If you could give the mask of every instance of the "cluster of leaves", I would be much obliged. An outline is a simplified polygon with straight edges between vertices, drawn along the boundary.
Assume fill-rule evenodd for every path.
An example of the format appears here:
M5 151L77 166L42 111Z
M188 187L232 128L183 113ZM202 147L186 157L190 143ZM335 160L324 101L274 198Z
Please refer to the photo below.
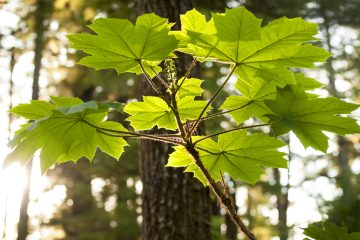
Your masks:
M78 63L97 69L114 68L119 74L129 72L144 75L159 96L143 96L142 101L127 103L123 109L117 105L113 105L90 102L84 103L77 99L52 97L53 104L41 101L33 101L29 104L22 104L12 110L13 113L33 121L23 126L16 134L11 144L14 149L7 159L7 163L17 159L24 163L29 160L36 150L40 149L41 166L44 171L56 162L75 161L84 156L91 160L97 147L118 159L127 143L123 138L134 137L177 144L169 158L168 167L185 167L185 171L191 172L206 186L210 181L188 151L189 144L196 149L203 164L213 180L220 181L223 173L228 173L234 178L250 183L257 183L263 170L261 166L283 168L288 167L283 153L277 150L285 144L275 137L293 131L305 147L309 146L326 153L328 146L327 137L322 131L332 132L337 134L360 133L360 128L354 119L339 114L349 114L359 106L333 98L322 98L308 91L322 86L317 81L302 74L293 72L290 68L312 68L316 62L323 62L330 56L328 52L311 44L317 31L317 26L300 18L280 18L262 27L260 20L244 8L235 8L222 13L213 13L210 20L196 10L192 10L181 16L182 29L178 31L171 31L172 24L165 19L153 14L146 14L138 18L135 24L123 19L96 19L89 27L97 34L75 34L68 36L74 48L89 54ZM165 74L166 78L161 77L159 64L165 60L175 57L176 50L193 56L196 61L216 61L230 66L229 74L214 96L209 101L197 100L203 91L201 87L202 80L191 78L187 75L177 78L175 74ZM224 114L230 114L239 125L237 128L210 136L191 136L200 122ZM236 75L238 80L235 85L240 94L228 97L218 110L212 109L211 104L228 81ZM135 131L126 130L120 123L105 121L109 108L114 106L121 112L130 115L127 119ZM271 126L271 136L265 133L249 134L245 129L265 125ZM153 129L155 127L175 131L171 134L147 134L136 131ZM263 124L249 126L244 125L245 121L254 117ZM167 92L161 92L152 77L157 77L166 88Z
M311 238L311 239L318 240L359 240L360 238L360 232L358 232L348 233L347 228L345 227L340 227L335 224L328 222L324 222L321 227L319 227L315 225L310 225L305 229L304 230L304 235ZM308 238L304 239L307 240L311 240Z

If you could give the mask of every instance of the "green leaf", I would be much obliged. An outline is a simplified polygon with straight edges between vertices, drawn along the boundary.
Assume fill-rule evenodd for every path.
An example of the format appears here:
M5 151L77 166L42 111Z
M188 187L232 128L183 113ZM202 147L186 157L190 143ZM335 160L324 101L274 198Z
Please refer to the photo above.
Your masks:
M259 79L265 81L269 83L275 83L278 87L283 87L289 84L295 84L296 82L294 76L292 72L284 68L260 68L250 65L249 65L243 64L245 65L240 65L236 68L235 73L241 81L248 81L250 85L255 79Z
M98 103L99 107L104 107L109 109L110 110L114 110L120 113L124 113L123 108L124 110L124 104L119 102L100 102L102 103Z
M189 96L178 99L178 100L177 106L178 104L178 110L182 121L190 120L194 120L197 119L200 114L205 107L206 105L206 101L198 100L194 100L194 97ZM207 111L211 110L212 108L210 105L207 109Z
M213 13L212 15L217 34L219 39L230 42L234 44L232 48L237 52L239 52L239 46L242 41L257 39L259 39L260 35L260 31L261 25L262 20L257 18L250 12L246 8L240 7L241 8L226 9L226 13Z
M169 35L169 31L172 24L167 23L167 19L160 17L152 13L139 16L135 25L125 19L114 19L110 18L104 19L96 19L89 27L98 35L88 34L73 34L68 36L73 48L84 51L88 56L80 60L80 64L97 69L115 68L118 73L129 72L140 74L142 71L140 67L139 62L143 64L149 74L153 72L148 68L157 66L161 61L171 56L173 51L177 48L178 42L175 37Z
M76 105L83 104L83 101L80 99L76 97L77 98L65 97L60 97L50 96L51 100L54 104L57 107L72 106Z
M90 110L98 110L98 106L97 102L93 101L89 101L89 102L78 104L70 106L63 106L57 107L56 111L57 110L60 111L66 115L68 115L76 113L80 113L84 112L84 111L89 109Z
M91 160L94 157L97 147L115 158L119 158L127 144L123 138L110 136L103 132L97 130L96 128L105 128L118 131L127 132L127 130L118 123L114 122L104 122L107 112L107 108L99 108L94 101L80 104L81 100L77 98L67 98L51 97L54 104L51 104L52 111L33 122L24 125L15 135L14 140L9 143L13 150L7 157L4 165L7 165L15 161L19 161L22 165L29 161L37 150L40 150L40 162L42 172L46 171L48 168L57 162L76 161L83 156ZM39 112L45 104L40 104L36 101L31 101L31 104L23 104L23 109L33 109L34 112Z
M180 88L177 93L177 97L181 98L187 96L201 96L203 89L201 88L202 80L195 78L186 78ZM182 78L177 82L181 83L183 80L183 78Z
M340 227L332 223L328 222L324 222L321 227L319 227L315 225L310 225L305 229L304 230L304 234L312 239L317 240L360 240L360 232L358 232L348 233L346 227Z
M261 20L258 19L251 13L244 8L238 8L234 9L228 9L225 14L213 14L213 18L208 22L206 21L204 16L195 10L188 11L188 12L181 16L183 35L183 40L188 42L187 50L186 51L192 53L200 59L215 60L233 63L237 61L237 56L243 41L258 37L260 28ZM229 25L231 29L227 27L224 28L223 25Z
M313 67L315 62L323 62L331 55L323 49L310 45L303 45L303 44L316 39L313 37L317 32L317 25L298 18L291 19L285 18L278 19L268 24L267 26L260 28L261 21L255 17L244 8L229 9L223 14L213 14L213 18L207 22L204 16L194 10L188 12L180 17L183 24L182 33L176 33L176 35L182 42L182 47L178 50L195 55L199 60L206 61L204 60L217 61L237 65L237 69L235 73L244 80L250 76L262 78L267 81L274 81L278 86L283 87L287 84L294 84L295 80L288 68L291 67L304 67L309 68Z
M287 162L283 153L276 150L285 145L282 141L268 136L265 134L257 134L247 135L246 131L238 131L223 134L219 136L217 143L211 139L207 139L200 142L196 145L201 160L215 181L221 181L221 173L227 173L235 179L241 180L248 183L255 184L259 179L264 170L259 166L287 168ZM170 155L167 166L176 167L186 167L185 172L194 172L194 177L198 178L205 186L209 184L196 164L190 155L183 146L176 146L174 152Z
M268 100L275 99L276 95L276 85L271 83L265 82L262 78L258 78L251 76L245 76L247 77L240 78L237 82L235 86L239 92L243 95L239 96L228 96L220 108L232 111L230 113L234 118L237 123L241 123L250 118L251 117L256 117L264 121L265 121L264 115L273 113L265 104L264 100ZM294 79L298 85L302 87L307 90L312 90L323 85L314 79L306 77L301 73L294 75Z
M148 96L143 96L143 102L132 102L128 104L123 108L125 112L132 115L126 119L130 121L132 126L137 130L147 130L153 128L154 126L158 126L158 128L165 128L171 130L176 130L177 126L175 119L172 113L170 108L165 101L158 97Z
M258 68L284 68L293 67L306 68L310 68L314 67L314 62L322 62L331 56L327 51L321 48L316 47L312 45L302 45L300 46L294 46L286 48L278 49L272 49L271 50L257 52L252 55L245 57L241 61L243 64L252 66Z
M124 109L125 112L132 115L126 119L131 122L131 125L137 130L147 130L153 128L155 125L159 128L163 128L171 130L177 130L177 125L174 113L164 100L158 97L148 96L143 96L143 102L132 102L126 105ZM186 96L188 97L179 98L177 102L178 107L178 111L180 115L182 121L193 120L197 118L204 107L205 107L206 103L205 101L196 100L191 96ZM208 110L212 109L209 106Z
M55 108L53 105L47 102L42 101L38 100L31 100L31 104L20 104L9 111L10 112L18 116L20 116L30 120L38 120L49 115Z
M231 96L226 98L226 99L220 108L221 109L233 110L230 113L234 118L237 123L241 123L250 118L255 116L261 119L263 115L271 112L264 102L265 99L274 99L276 95L276 85L266 82L261 79L256 79L250 78L244 81L240 78L236 84L236 88L243 94L240 96Z
M296 74L295 77L297 84L301 85L305 90L311 90L315 89L320 88L324 85L322 84L316 80L312 78L308 77L307 77L302 73L298 73L300 74Z
M290 131L293 131L305 147L309 146L326 153L328 146L328 137L322 132L325 131L332 132L342 135L350 133L360 133L360 128L354 119L345 117L337 116L340 114L349 114L360 106L354 104L348 103L335 98L309 98L304 89L298 85L288 86L283 89L277 89L277 96L275 100L265 100L265 105L274 113L266 115L270 120L273 131L276 135L281 135Z

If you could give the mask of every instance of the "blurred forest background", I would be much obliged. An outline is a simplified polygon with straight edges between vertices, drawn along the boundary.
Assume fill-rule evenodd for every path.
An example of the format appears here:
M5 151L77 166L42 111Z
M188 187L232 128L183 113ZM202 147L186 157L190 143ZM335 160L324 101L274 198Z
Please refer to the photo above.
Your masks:
M171 7L184 11L182 0L168 0L148 1L152 6L133 0L9 0L0 2L0 165L9 149L5 145L21 121L5 112L18 103L38 98L48 100L48 95L63 96L75 96L85 100L128 102L138 97L139 82L136 76L131 74L118 75L112 70L96 71L74 64L84 54L70 49L66 34L91 31L85 27L95 18L106 17L128 18L134 21L138 13L165 6L161 11L167 12L166 4L179 3ZM41 177L36 157L25 169L16 166L0 171L0 239L41 239L58 240L62 239L93 240L101 239L116 240L150 239L142 229L144 222L152 221L143 216L141 195L147 185L142 183L139 162L140 143L134 141L118 162L100 153L92 163L83 159L76 164L68 163L55 167ZM332 136L331 151L325 156L311 149L304 150L293 136L289 135L283 138L289 142L289 170L268 169L261 182L253 186L229 179L225 180L236 201L240 215L260 239L303 239L302 230L309 223L327 220L346 226L350 232L360 230L360 149L359 136ZM316 78L324 84L320 93L325 96L331 95L360 103L360 0L241 0L237 1L215 0L192 1L193 6L208 15L210 11L223 11L227 7L245 6L259 17L264 18L264 24L280 16L295 17L299 16L320 24L319 44L334 54L327 63L305 74ZM211 209L211 220L205 224L213 239L243 239L218 205L214 196L210 196L207 207ZM205 63L197 67L206 87L205 98L210 96L227 72L221 64ZM206 122L206 131L217 132L219 127L226 128L235 124L229 116ZM157 208L149 211L159 218L168 218L167 209ZM164 228L168 232L189 219L178 218ZM162 204L173 208L166 198L159 198ZM113 113L112 119L122 121L124 117ZM210 239L193 236L187 239ZM174 184L168 184L167 188L175 188ZM220 105L222 99L218 98L216 105ZM229 88L229 93L236 90Z

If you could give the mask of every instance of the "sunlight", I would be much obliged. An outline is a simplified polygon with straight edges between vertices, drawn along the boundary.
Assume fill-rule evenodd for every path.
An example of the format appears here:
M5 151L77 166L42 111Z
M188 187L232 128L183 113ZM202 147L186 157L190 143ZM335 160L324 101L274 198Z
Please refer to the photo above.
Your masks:
M27 50L14 36L10 36L11 30L18 28L21 18L13 13L19 6L19 1L10 1L4 8L0 8L0 29L2 33L8 33L8 37L2 39L0 46L6 50L19 45L23 51L22 55L17 57L13 73L14 93L11 100L9 97L9 83L10 77L9 64L9 57L5 55L0 55L0 133L0 204L0 238L6 235L6 239L16 239L22 197L26 180L26 171L24 167L17 163L2 170L3 162L10 150L7 146L8 140L24 121L14 118L9 128L8 108L11 104L16 105L22 102L28 102L31 97L33 65L34 54L32 50L33 44L31 40ZM280 169L280 181L283 186L290 185L289 196L290 205L288 209L288 225L295 226L293 240L303 240L302 228L310 222L321 221L323 217L318 208L319 200L313 196L319 196L323 200L329 201L342 194L333 181L326 177L310 178L316 175L320 169L324 168L329 164L325 157L318 157L321 153L310 148L305 149L298 139L291 132L290 137L290 149L293 154L290 164L290 175L287 169ZM64 202L67 195L67 187L62 184L53 184L46 175L41 175L39 159L38 154L33 160L30 190L30 200L28 211L30 218L29 224L32 230L28 239L32 240L45 239L53 239L66 237L64 230L60 227L50 226L44 226L44 223L48 223ZM75 61L68 58L68 53L75 53L74 49L68 49L67 45L59 46L51 41L48 47L59 54L50 59L45 60L39 81L41 96L45 96L49 92L57 94L55 85L60 83L69 73L62 68L75 66ZM91 188L92 194L98 203L98 207L102 207L108 212L115 211L118 199L116 195L112 195L106 199L102 199L102 192L107 183L104 179L98 177L91 179ZM334 46L345 46L346 53L350 54L356 50L351 41L358 38L359 32L340 27L334 34L333 41ZM267 206L259 204L258 211L274 225L278 223L278 213L276 207L276 197L268 199ZM248 195L252 193L245 184L236 189L236 203L239 207L238 212L243 215L247 214L247 203ZM322 83L327 84L328 74L325 70L312 70L307 72L308 76L319 79ZM144 187L140 180L130 177L126 181L126 186L134 188L136 194L140 195ZM347 91L353 87L344 76L337 77L336 86L341 93ZM355 173L360 173L360 158L351 162L351 167ZM60 22L54 20L50 25L50 31L59 31ZM233 84L225 88L231 92L237 92L233 85L237 78L233 76L229 82ZM314 93L323 96L330 95L326 89L317 89ZM329 144L329 152L337 152L337 145L334 141ZM337 63L333 66L338 69L346 67L346 60ZM222 121L220 126L227 130L232 125L227 121ZM337 169L333 169L329 171L329 177L336 177ZM230 6L234 6L245 1L230 1ZM68 207L74 204L72 199L68 199L66 203ZM205 67L213 67L213 62L206 62ZM63 44L66 40L64 33L60 33ZM131 87L135 82L131 78L127 83ZM224 81L225 77L217 80L218 86ZM103 17L107 14L99 12L96 17ZM142 222L142 215L137 216L138 222ZM62 7L65 1L56 1ZM113 221L111 226L116 227L118 222ZM53 85L49 86L49 79L53 80ZM221 68L221 72L226 73L226 68ZM318 161L307 161L315 157ZM333 141L335 139L334 135L330 135ZM103 88L98 85L97 90ZM140 207L137 213L141 213Z

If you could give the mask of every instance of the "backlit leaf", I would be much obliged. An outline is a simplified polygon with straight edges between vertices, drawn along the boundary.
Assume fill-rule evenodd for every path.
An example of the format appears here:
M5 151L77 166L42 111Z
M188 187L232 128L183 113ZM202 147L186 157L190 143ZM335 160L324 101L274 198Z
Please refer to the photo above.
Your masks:
M348 233L346 227L341 227L329 222L324 222L321 227L319 227L315 225L310 225L305 229L304 230L304 235L314 240L359 240L360 238L360 232L358 232Z
M115 68L118 73L129 72L140 74L142 71L139 64L141 62L149 74L153 74L149 67L155 67L163 60L172 55L172 52L176 49L178 42L175 37L168 34L171 26L166 19L158 16L153 13L149 13L138 17L135 26L128 20L124 19L104 18L96 19L89 27L98 35L90 34L73 34L68 36L73 48L83 51L90 55L80 60L80 64L97 69Z
M277 89L277 96L275 100L265 100L265 105L274 113L266 115L270 120L273 131L276 135L281 135L290 131L293 131L305 147L310 146L325 153L328 147L328 138L322 131L332 132L342 135L360 132L360 127L353 118L339 116L339 114L349 114L358 108L358 105L345 102L335 98L310 98L299 84L292 86L288 86L283 89Z
M44 109L43 106L51 106L51 110L35 121L24 125L20 130L16 132L14 139L10 144L12 151L7 157L5 161L5 166L17 160L23 164L29 161L38 149L40 152L40 163L42 172L46 171L49 167L58 162L75 161L84 156L90 160L94 157L97 147L115 158L119 158L127 144L123 138L119 137L110 136L104 131L100 131L96 128L104 128L118 131L127 132L128 131L117 122L108 122L104 121L106 117L108 109L103 107L99 108L96 102L92 101L84 103L78 98L66 98L52 97L53 104L47 103L39 104L39 101L32 101L28 104L24 104L19 108L15 109L14 113L32 119L33 117L23 113L20 109L32 109L36 113L40 112Z
M246 131L237 131L220 135L217 142L211 139L207 139L196 144L201 160L215 181L221 181L221 173L227 173L235 179L253 184L257 182L264 171L260 166L270 167L287 168L287 162L283 153L276 150L284 145L283 141L270 137L265 134L257 134L247 135ZM174 153L170 155L167 166L180 167L186 167L185 172L194 172L194 177L198 178L204 185L208 185L207 181L189 153L186 152L185 148L181 146L177 146Z

